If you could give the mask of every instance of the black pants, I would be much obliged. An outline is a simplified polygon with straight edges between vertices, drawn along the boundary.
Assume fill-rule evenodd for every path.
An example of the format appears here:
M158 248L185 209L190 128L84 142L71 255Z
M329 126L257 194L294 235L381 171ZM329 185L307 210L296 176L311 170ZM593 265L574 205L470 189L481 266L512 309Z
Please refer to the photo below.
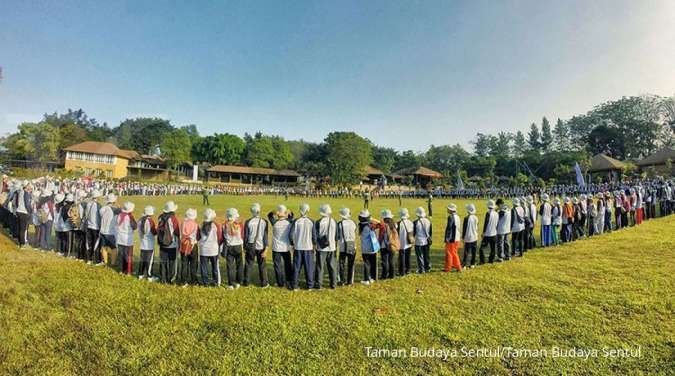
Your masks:
M488 262L493 263L495 259L496 251L496 236L484 236L481 242L479 252L480 264L485 264L485 258L483 249L486 244L490 246L490 253L488 258Z
M69 238L70 232L63 232L59 231L57 232L56 233L56 248L57 252L62 253L65 255L68 251L69 245Z
M394 254L391 250L387 249L381 249L381 264L382 270L381 275L382 279L390 279L394 278Z
M140 260L137 274L144 277L148 278L152 278L152 271L154 254L154 250L141 250L141 256Z
M377 263L376 265L377 253L369 253L367 254L362 254L363 262L363 280L366 281L373 280L377 280Z
M293 273L294 273L292 258L290 250L286 252L273 252L273 264L275 275L276 282L278 287L283 287L292 288Z
M205 205L210 205L209 201L209 197L207 196L203 196L202 204Z
M177 254L177 248L170 248L160 247L160 279L161 283L174 283L176 279L177 271L177 266L176 262Z
M511 241L511 256L519 255L522 256L523 254L523 241L522 237L524 233L524 230L523 230L516 232L512 232Z
M429 272L431 269L429 257L429 253L430 245L415 245L415 250L417 262L417 273Z
M117 245L118 251L118 258L120 261L120 269L123 274L131 275L133 271L133 265L132 267L133 259L133 246Z
M464 245L464 253L462 263L465 267L468 266L474 266L476 263L476 252L477 242L465 242Z
M412 247L408 247L399 251L398 259L399 275L401 276L406 275L410 273L410 263L411 251Z
M100 251L99 230L87 228L85 232L86 252L86 260L95 263L101 262L100 255Z
M225 253L227 269L228 281L228 286L233 286L241 284L243 279L242 251L242 245L235 245L233 246L226 246Z
M320 289L322 287L323 277L323 265L325 264L328 271L329 283L330 288L335 288L337 283L337 267L336 262L335 251L317 251L317 256L316 260L314 286L316 289Z
M86 260L86 245L85 232L80 230L73 230L73 234L71 254L73 256L77 255L77 259Z
M265 254L265 250L246 250L245 264L244 269L244 280L243 285L247 286L251 280L251 273L254 268L254 262L257 262L258 270L259 271L260 285L264 286L268 285Z
M28 244L28 228L30 221L30 215L25 213L17 213L18 219L18 242L20 246Z
M346 285L352 285L354 277L355 255L350 253L344 252L340 252L339 257L339 276L340 282Z
M181 253L180 257L181 261L180 276L180 282L184 284L196 284L197 282L198 258L197 253L197 249L196 244L190 254L183 254Z

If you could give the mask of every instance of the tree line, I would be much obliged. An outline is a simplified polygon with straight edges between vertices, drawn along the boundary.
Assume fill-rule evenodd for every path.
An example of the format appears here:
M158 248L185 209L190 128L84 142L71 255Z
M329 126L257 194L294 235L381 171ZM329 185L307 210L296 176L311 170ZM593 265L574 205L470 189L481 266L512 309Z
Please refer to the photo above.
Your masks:
M328 177L327 183L346 185L359 182L367 166L373 166L390 175L400 171L424 166L442 172L446 183L453 184L460 178L479 185L504 183L520 185L537 180L560 182L573 182L573 167L576 162L586 166L592 154L604 153L620 160L638 160L664 146L675 145L675 97L644 95L624 98L599 104L586 113L564 120L558 118L553 125L546 116L538 123L532 123L528 133L500 131L496 134L477 133L471 143L474 149L470 151L460 145L432 145L424 152L402 151L380 146L353 132L331 132L319 143L296 140L286 140L280 136L257 133L240 136L224 132L201 137L195 124L176 126L166 119L144 117L124 120L115 128L89 117L82 109L60 113L45 114L40 122L19 124L17 132L2 139L7 159L54 161L64 158L64 148L87 140L112 142L120 148L134 150L141 154L162 155L172 169L185 162L240 165L278 169L293 169L305 175Z

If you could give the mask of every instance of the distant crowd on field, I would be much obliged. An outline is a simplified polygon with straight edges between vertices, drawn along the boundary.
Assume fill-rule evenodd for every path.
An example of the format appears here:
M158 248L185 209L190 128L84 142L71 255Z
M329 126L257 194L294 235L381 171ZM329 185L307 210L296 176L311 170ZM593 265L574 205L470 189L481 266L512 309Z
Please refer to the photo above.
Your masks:
M138 211L130 200L118 205L118 193L126 195L138 189L146 195L153 185L118 185L122 183L44 178L20 181L3 176L0 221L22 248L32 247L91 264L115 269L121 273L152 281L180 284L225 285L231 289L252 284L252 275L257 271L260 287L270 287L266 265L270 250L276 286L297 290L303 272L307 289L321 289L324 282L324 271L328 276L328 287L354 283L357 248L362 256L363 271L361 283L368 285L380 279L388 279L414 272L425 273L432 271L430 252L434 228L430 219L433 195L451 199L466 196L437 191L425 193L428 208L416 207L413 218L408 209L401 207L396 214L390 209L381 210L377 219L368 210L369 193L364 194L364 207L354 219L349 208L341 207L336 216L328 203L320 206L314 219L309 204L301 203L297 214L281 203L266 214L259 203L252 203L248 218L243 218L236 208L219 208L226 219L219 224L215 209L207 208L200 214L193 207L181 212L173 201L167 201L160 211L149 205ZM461 208L449 201L443 239L445 255L444 271L460 271L480 264L506 261L539 247L549 247L639 225L645 220L670 215L675 211L674 180L657 179L590 186L582 189L559 185L543 191L503 190L485 202L487 210L482 220L478 218L476 205L472 203ZM206 192L190 185L163 185L172 194ZM221 259L225 260L227 278L223 284L220 271ZM133 269L136 239L141 262ZM158 248L159 274L153 269ZM32 244L28 234L30 225L35 228ZM461 261L458 250L461 244L464 250ZM415 265L410 262L414 251ZM537 226L540 236L535 237Z

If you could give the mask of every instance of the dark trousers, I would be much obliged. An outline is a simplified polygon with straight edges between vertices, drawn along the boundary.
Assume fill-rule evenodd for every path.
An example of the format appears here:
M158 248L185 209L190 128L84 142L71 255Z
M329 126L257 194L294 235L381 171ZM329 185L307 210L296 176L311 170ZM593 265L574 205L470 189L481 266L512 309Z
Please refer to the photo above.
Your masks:
M335 251L318 251L316 255L315 282L315 288L319 290L322 286L323 278L323 265L325 264L328 271L329 283L330 288L335 288L337 283L337 267L336 262Z
M278 287L285 287L292 288L293 272L293 266L291 252L287 251L288 252L273 252L273 265L275 276L276 282Z
M400 276L406 275L410 273L410 263L411 251L412 247L408 247L408 248L400 250L398 256L398 266Z
M241 284L243 279L243 273L242 250L242 245L235 245L231 246L225 246L225 253L227 269L228 279L228 286L233 286Z
M254 268L254 262L256 262L259 274L260 284L262 286L268 285L266 265L265 250L258 250L252 249L250 250L246 250L245 262L244 271L244 280L243 285L247 286L251 280L251 273Z
M465 267L468 266L474 266L476 263L476 258L477 242L465 242L464 245L464 253L462 263Z
M354 275L355 258L355 254L351 254L346 252L340 252L339 257L339 276L340 282L346 285L350 285L353 283Z
M209 197L205 195L203 197L202 204L205 205L210 205L209 201Z
M176 279L177 269L176 259L177 257L177 248L170 248L160 247L160 279L161 283L174 283Z
M133 246L117 245L118 251L118 258L120 261L120 269L122 273L130 275L133 271L132 267L133 259Z
M138 269L137 276L143 276L148 278L152 278L152 271L154 254L154 250L141 250L141 256Z
M64 232L58 231L60 232L56 232L56 248L57 252L62 253L65 255L68 251L69 246L69 242L70 232Z
M390 279L394 278L394 254L391 250L387 249L381 249L381 266L382 270L381 275L382 279Z
M73 230L73 235L71 255L75 256L76 255L78 259L86 260L86 243L85 232L80 230Z
M220 286L221 284L221 277L219 263L219 259L218 254L214 256L199 256L200 264L200 271L202 280L202 284L205 286L211 285ZM209 280L209 276L208 271L209 267L209 263L211 267L211 274L213 279L213 283ZM193 251L193 255L195 254Z
M100 262L100 251L99 230L87 228L85 232L86 252L86 260L91 262L96 263Z
M310 250L295 250L294 259L294 268L293 289L298 289L300 273L303 267L304 267L307 286L308 289L312 289L314 286L314 256L313 258L314 251Z
M485 264L485 258L483 249L486 244L490 246L490 253L488 258L488 262L492 263L495 259L496 251L496 236L484 236L482 240L480 245L479 252L480 264Z
M499 234L498 233L496 242L497 244L497 256L499 259L506 260L510 259L510 252L508 238L508 234Z
M184 284L193 284L197 283L197 275L198 263L197 248L198 247L194 246L190 254L180 254L180 282Z
M368 253L366 254L362 254L363 264L363 281L367 281L371 280L373 281L377 280L377 263L376 265L377 253Z
M522 239L524 232L524 230L523 230L516 232L512 232L511 239L511 256L519 255L522 256L523 252L523 239Z
M429 257L429 249L430 249L429 245L415 245L415 251L417 262L417 273L421 273L430 272L431 268Z
M18 213L18 242L20 246L28 244L28 228L30 221L30 215L23 213Z
M48 221L39 225L40 229L40 236L38 240L38 244L41 250L48 250L52 249L51 244L51 236L53 221Z

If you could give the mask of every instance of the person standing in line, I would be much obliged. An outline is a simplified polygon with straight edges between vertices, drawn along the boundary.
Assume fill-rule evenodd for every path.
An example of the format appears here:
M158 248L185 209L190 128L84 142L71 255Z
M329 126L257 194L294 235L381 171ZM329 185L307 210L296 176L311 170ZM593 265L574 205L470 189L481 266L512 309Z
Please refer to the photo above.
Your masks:
M589 237L594 235L598 233L596 225L597 223L596 218L597 220L597 206L596 206L592 195L588 195L586 202L587 220L587 233Z
M417 273L425 273L431 271L431 264L429 255L432 242L432 225L430 220L426 216L425 208L419 207L416 210L417 220L415 220L413 224L415 239L415 249L417 261Z
M110 193L106 196L106 203L99 211L100 222L99 241L102 264L113 268L116 266L117 250L115 237L117 217L121 211L117 208L114 205L117 200L117 195Z
M433 208L432 204L433 200L433 196L430 190L427 197L427 208L428 216L431 217L433 216Z
M23 189L18 190L18 194L15 195L14 206L16 209L16 214L18 219L19 229L18 243L20 248L26 248L28 245L28 228L33 212L33 207L32 192L33 188L32 184L28 182L24 182Z
M562 242L571 242L572 240L574 229L573 231L575 211L570 198L569 197L565 197L564 201L562 223L563 227L563 231Z
M382 279L392 279L394 276L394 254L400 251L400 240L397 227L393 219L393 213L388 209L382 210L382 221L379 228L379 240L381 251Z
M176 261L177 255L177 251L180 240L180 229L179 222L174 212L179 208L173 201L168 201L163 208L163 212L158 219L158 231L157 238L160 250L160 279L161 283L175 283L177 275L177 265Z
M475 268L476 260L476 249L478 237L478 219L475 214L476 210L473 204L466 205L467 215L464 219L462 229L462 238L464 242L464 254L463 265L468 268Z
M144 214L139 221L139 233L141 257L137 274L139 280L147 279L148 281L153 282L157 279L152 276L153 262L154 258L155 238L157 234L157 227L153 218L155 210L153 206L146 206L144 209Z
M76 251L74 243L75 226L74 224L75 222L72 217L72 213L77 211L76 205L74 201L74 196L71 192L65 195L65 202L61 209L60 214L63 220L63 231L67 232L67 246L64 252L64 257L74 257Z
M65 226L65 219L62 213L63 205L64 207L65 195L62 193L57 193L55 196L55 203L54 226L56 238L56 251L59 256L64 256L67 252L68 248L68 240L69 230Z
M331 217L332 211L331 207L327 204L320 205L319 213L321 217L315 224L315 231L317 235L317 247L315 273L315 289L321 289L323 280L323 265L325 264L328 270L329 283L330 289L335 289L337 284L337 269L335 253L336 251L337 229L337 222Z
M39 248L43 251L47 251L52 250L51 241L51 236L55 215L55 207L52 192L46 190L41 193L37 207L39 227L40 228L38 242Z
M317 237L313 221L308 216L310 208L308 204L304 203L300 205L300 217L293 222L292 235L292 239L295 251L294 266L293 290L298 291L300 272L304 269L308 291L314 288L314 259L313 254Z
M597 194L596 212L595 223L595 227L597 234L603 234L604 230L605 208L604 197L602 193Z
M513 207L511 211L511 231L512 235L511 244L511 256L523 256L524 246L523 241L525 226L525 215L523 207L520 204L520 199L516 197L512 199Z
M479 249L479 259L481 265L485 263L485 258L483 250L487 242L490 248L490 252L488 260L489 264L495 262L493 261L502 262L502 258L497 257L495 261L496 252L497 225L498 223L499 217L495 210L495 202L492 200L488 200L487 205L487 210L485 217L482 240Z
M226 259L228 279L228 289L238 289L243 281L243 262L242 258L244 239L244 227L239 221L239 214L237 208L228 208L226 212L226 221L224 231L224 240L223 255Z
M499 198L496 203L499 208L497 227L497 246L498 258L504 260L510 260L511 254L509 245L508 236L511 230L511 211L501 198Z
M120 269L122 274L132 275L133 270L132 266L133 260L133 252L134 238L133 234L137 227L137 223L133 215L133 211L135 206L132 202L126 202L123 206L122 211L119 215L117 220L116 239L119 257L121 262Z
M451 272L453 268L458 272L462 272L462 266L458 254L458 249L461 237L460 230L460 217L456 214L457 208L455 204L451 203L447 208L448 216L445 231L444 241L445 245L445 259L444 272Z
M291 232L292 214L289 214L287 207L281 204L277 206L276 211L272 211L268 213L268 219L272 227L272 247L273 263L276 282L278 287L285 287L292 290L293 270L293 266L291 254Z
M605 199L604 201L605 205L604 217L605 215L604 224L604 232L612 233L612 224L611 220L612 216L612 197L610 192L605 192Z
M337 233L339 253L339 283L345 285L353 285L356 247L355 245L356 237L356 224L351 218L351 214L350 209L345 207L340 210L341 221L337 224Z
M540 207L539 212L541 219L541 241L542 247L547 247L551 245L552 241L551 237L552 208L549 202L549 195L545 193L542 196L542 200L543 202Z
M256 261L259 272L260 285L263 289L269 287L267 276L266 261L266 249L268 245L268 224L266 220L260 217L261 207L259 203L254 203L249 211L254 216L246 221L245 226L244 246L245 250L244 286L248 286L251 279L251 273L253 269L253 263Z
M363 262L363 277L362 284L369 285L374 284L377 279L377 253L379 250L379 243L377 240L377 230L379 227L379 221L371 218L370 213L366 208L359 213L359 225L358 223L361 247L361 251Z
M622 211L625 210L623 205L622 198L619 192L615 190L614 195L614 207L615 225L615 229L618 230L624 227L625 226L623 222L622 221Z
M77 225L74 225L74 242L77 252L77 257L81 262L85 262L92 265L92 261L87 258L89 253L88 249L88 245L86 241L87 216L86 208L88 201L87 193L84 189L76 190L75 198L76 198L75 208L77 211L77 216L72 217L78 219Z
M222 227L215 222L216 214L214 210L208 208L203 212L204 220L198 230L197 237L199 248L200 271L202 280L202 285L205 286L213 285L219 287L221 284L221 276L219 262L219 254L220 248L223 242L223 236ZM209 263L211 267L211 277L213 281L209 281L208 268Z
M191 284L197 284L197 274L198 264L200 260L198 254L197 239L199 227L196 221L197 215L197 211L192 208L188 208L185 213L185 217L180 227L180 245L179 249L180 257L180 274L179 278L184 288Z
M99 266L104 265L101 258L100 251L100 227L101 221L100 214L101 206L98 201L101 196L101 192L96 189L93 189L90 195L90 199L85 203L85 212L86 224L84 232L87 252L86 256L87 262Z
M534 234L534 228L536 227L537 217L537 208L532 195L527 197L528 209L528 214L527 229L526 227L528 243L527 249L532 249L536 248L536 240Z
M556 246L560 245L560 238L559 234L562 223L562 208L560 199L557 196L554 200L554 203L551 210L551 221L552 225L551 232L551 237L552 245Z
M409 212L407 208L400 208L399 215L400 220L398 223L399 237L401 246L398 263L399 267L399 275L401 276L409 274L411 268L410 263L411 251L415 241L414 227L413 222L409 220Z

